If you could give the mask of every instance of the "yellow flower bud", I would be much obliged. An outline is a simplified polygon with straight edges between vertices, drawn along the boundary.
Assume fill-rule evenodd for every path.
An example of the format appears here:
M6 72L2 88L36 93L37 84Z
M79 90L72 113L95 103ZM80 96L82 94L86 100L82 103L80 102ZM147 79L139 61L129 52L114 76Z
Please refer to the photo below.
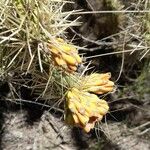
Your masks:
M111 74L109 73L97 74L99 73L94 73L88 76L83 77L80 82L82 82L80 83L84 85L82 87L83 91L91 92L97 94L103 94L108 92L112 92L114 89L114 82L113 82L109 80L111 76Z
M87 92L78 90L77 88L72 88L71 91L70 89L66 95L66 109L65 120L70 123L72 120L67 118L68 116L71 118L70 115L72 116L74 126L78 126L84 130L85 132L89 132L92 128L94 128L96 122L102 120L103 116L108 112L109 108L109 107L106 101L104 100L99 99L95 94L91 94ZM69 112L69 115L68 114Z
M58 38L54 41L57 43L50 43L48 44L48 48L51 53L52 58L55 62L59 62L54 64L60 67L66 71L71 73L77 70L78 63L79 65L82 61L81 57L78 55L78 51L77 50L73 45L66 43L63 39L59 38Z

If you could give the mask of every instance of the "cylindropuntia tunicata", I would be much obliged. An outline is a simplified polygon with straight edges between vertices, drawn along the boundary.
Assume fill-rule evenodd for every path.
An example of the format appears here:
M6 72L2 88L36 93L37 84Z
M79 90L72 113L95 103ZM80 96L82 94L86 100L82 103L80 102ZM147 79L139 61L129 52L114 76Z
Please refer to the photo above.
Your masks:
M91 92L101 94L105 93L101 91L91 91L92 85L87 84L88 87L82 88L82 82L89 77L83 76L82 79L80 74L76 72L78 65L82 63L82 60L78 53L78 50L75 45L65 38L65 34L64 31L69 27L78 25L78 21L70 21L68 18L72 12L63 12L63 6L72 1L56 0L46 0L42 1L38 0L14 0L10 1L0 1L0 7L1 17L0 41L1 55L0 55L2 62L6 67L2 66L4 74L11 74L11 80L8 80L11 91L14 92L14 97L22 98L22 95L17 91L23 87L29 89L34 94L36 99L54 100L63 99L66 97L65 106L65 118L67 123L72 122L82 128L88 133L94 126L97 121L100 121L107 112L109 108L107 103L105 100L101 100L94 94L88 93ZM112 91L113 87L113 82L109 81L110 75L104 80L107 82L104 86L107 92ZM70 111L75 110L74 114ZM97 79L101 82L101 78ZM89 107L86 103L89 103Z

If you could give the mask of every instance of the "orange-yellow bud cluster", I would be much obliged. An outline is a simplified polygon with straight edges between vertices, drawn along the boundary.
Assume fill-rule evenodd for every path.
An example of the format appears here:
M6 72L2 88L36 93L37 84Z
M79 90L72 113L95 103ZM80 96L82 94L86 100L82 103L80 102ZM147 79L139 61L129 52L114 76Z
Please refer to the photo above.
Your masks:
M81 57L78 55L78 51L73 45L66 43L63 39L59 38L58 39L57 37L55 45L54 43L50 43L49 42L48 47L51 52L52 57L53 61L54 59L55 65L59 66L65 70L65 71L72 72L76 71L77 69L78 63L79 65L82 61Z
M104 73L100 74L98 73L94 73L88 76L83 77L81 80L81 84L83 85L82 87L83 91L87 91L90 92L97 94L104 94L108 92L112 92L114 89L114 82L113 82L109 80L111 76L111 74L109 73Z
M66 109L65 120L67 124L78 126L84 129L84 131L88 132L93 128L94 128L96 122L102 120L103 116L108 112L109 108L109 107L106 101L101 99L99 99L97 95L88 93L89 92L80 91L76 88L72 88L67 94L66 97Z

